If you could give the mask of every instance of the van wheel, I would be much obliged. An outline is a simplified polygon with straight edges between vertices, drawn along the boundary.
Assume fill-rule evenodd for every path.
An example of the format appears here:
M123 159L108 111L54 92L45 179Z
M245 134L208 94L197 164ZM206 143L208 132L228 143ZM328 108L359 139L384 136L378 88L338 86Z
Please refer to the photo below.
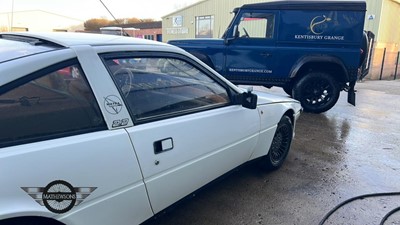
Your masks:
M189 52L197 58L199 59L213 69L215 69L214 65L211 61L209 57L200 53L196 52Z
M330 109L335 105L338 100L340 92L337 82L330 75L326 73L320 72L311 72L300 79L295 85L293 91L293 97L299 101L303 107L304 111L314 113L321 113L326 111Z
M361 48L362 52L360 55L360 59L359 66L360 68L364 63L364 62L366 59L368 52L368 36L366 32L364 30L363 35Z
M265 169L269 171L275 170L281 167L287 156L290 149L291 144L293 136L293 126L291 121L288 116L284 115L281 119L277 126L277 128L270 147L268 154L261 159L261 166Z
M283 87L282 88L286 94L289 94L287 95L292 96L292 89L293 91L292 86L285 86Z

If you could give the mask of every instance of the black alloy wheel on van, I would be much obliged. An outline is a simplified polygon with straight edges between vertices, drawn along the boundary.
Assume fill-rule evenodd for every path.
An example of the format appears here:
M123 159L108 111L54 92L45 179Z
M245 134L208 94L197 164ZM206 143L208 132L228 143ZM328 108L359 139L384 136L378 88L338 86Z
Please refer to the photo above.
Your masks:
M321 113L326 111L330 109L335 105L338 100L340 93L340 89L338 84L334 78L328 74L323 72L312 72L302 77L295 85L293 91L294 98L300 102L304 110L304 111L314 113Z

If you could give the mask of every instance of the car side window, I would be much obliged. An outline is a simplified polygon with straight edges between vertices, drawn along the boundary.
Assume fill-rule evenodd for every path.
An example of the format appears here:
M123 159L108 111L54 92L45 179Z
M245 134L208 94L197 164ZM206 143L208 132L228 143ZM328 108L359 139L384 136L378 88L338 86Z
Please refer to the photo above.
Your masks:
M53 69L49 68L34 73L14 82L4 85L0 89L0 146L6 146L61 137L98 130L106 129L106 125L94 96L82 71L78 64L67 65L53 66Z
M270 13L243 13L239 23L237 35L238 37L247 38L257 38L272 39L274 34L274 25L275 21L274 14Z
M116 58L106 59L106 63L116 83L137 123L185 114L218 107L224 106L230 103L229 96L227 90L216 81L196 67L189 63L181 59L164 57L157 58L153 57L140 58L136 57L129 57L127 58Z

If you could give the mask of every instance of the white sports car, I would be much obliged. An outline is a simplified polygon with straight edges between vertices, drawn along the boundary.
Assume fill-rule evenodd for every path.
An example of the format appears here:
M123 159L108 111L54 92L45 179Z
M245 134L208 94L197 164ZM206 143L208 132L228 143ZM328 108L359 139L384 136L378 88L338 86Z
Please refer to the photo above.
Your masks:
M98 225L139 224L218 177L246 162L257 159L268 170L280 168L288 153L294 133L295 123L301 112L301 105L293 99L243 90L232 84L196 58L176 47L161 43L133 38L107 35L69 33L0 33L0 224L31 225L35 224Z

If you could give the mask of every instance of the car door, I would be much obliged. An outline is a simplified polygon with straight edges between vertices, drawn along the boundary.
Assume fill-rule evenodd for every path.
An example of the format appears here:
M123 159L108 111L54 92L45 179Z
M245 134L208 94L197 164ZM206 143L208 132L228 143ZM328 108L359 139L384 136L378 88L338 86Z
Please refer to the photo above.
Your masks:
M274 73L276 62L275 39L275 14L271 12L258 11L256 12L244 12L239 16L237 17L236 26L233 27L233 31L228 39L226 51L226 69L225 73L227 78L233 81L240 80L255 80L254 75L258 76L257 80L264 78L269 78Z
M84 72L80 61L68 54L63 61L41 68L40 66L54 59L64 58L55 52L49 52L49 56L38 55L6 63L4 73L11 73L20 78L0 86L0 181L1 185L0 218L16 216L39 216L53 217L69 224L129 224L142 222L153 215L150 206L140 170L129 136L124 129L108 129L108 121L104 120L103 114L87 78L91 74L109 90L106 94L120 95L111 80L107 84L100 73L94 73L96 63ZM53 194L75 191L75 203L70 200L46 200L43 196L46 189ZM26 74L19 69L22 65L36 72ZM120 113L127 110L121 106ZM105 70L102 75L109 77ZM116 204L122 209L115 210ZM94 62L95 58L91 57L89 61ZM108 216L110 211L114 216Z
M248 160L258 139L259 128L260 124L257 110L246 109L239 105L233 105L228 87L220 79L192 60L182 55L156 52L150 52L141 54L123 55L115 54L103 56L114 79L118 85L136 125L127 129L135 149L142 170L145 183L153 210L156 213L221 175ZM140 61L141 68L137 66Z

